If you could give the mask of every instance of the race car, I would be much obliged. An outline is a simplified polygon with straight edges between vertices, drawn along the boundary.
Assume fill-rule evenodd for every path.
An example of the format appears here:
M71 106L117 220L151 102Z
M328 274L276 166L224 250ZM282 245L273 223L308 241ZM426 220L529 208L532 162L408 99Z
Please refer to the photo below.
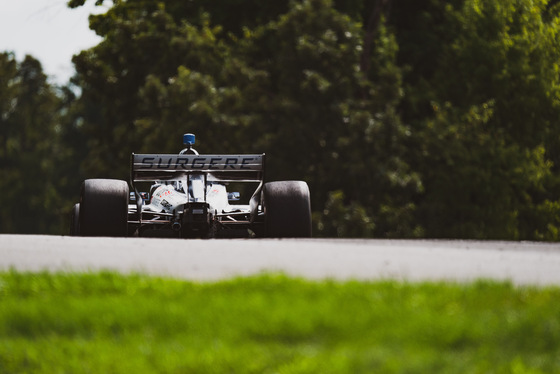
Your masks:
M189 133L183 136L184 149L178 154L132 154L130 184L123 180L105 179L88 179L83 182L79 202L72 208L70 234L77 236L118 236L189 238L257 237L285 238L290 237L311 237L311 221L310 194L307 183L302 181L278 181L265 183L265 154L201 155L193 148L195 136ZM228 190L232 185L247 193L243 203L241 192Z

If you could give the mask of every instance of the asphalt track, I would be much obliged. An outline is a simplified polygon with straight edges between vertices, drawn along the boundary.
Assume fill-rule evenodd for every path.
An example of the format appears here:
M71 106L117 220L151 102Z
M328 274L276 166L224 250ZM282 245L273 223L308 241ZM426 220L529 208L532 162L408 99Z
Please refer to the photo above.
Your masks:
M419 240L373 240L295 239L273 240L264 239L232 240L198 240L119 238L88 238L60 236L0 235L0 270L44 271L84 272L88 271L109 270L131 273L136 272L203 281L224 279L267 272L279 272L311 279L366 280L393 279L407 281L446 281L463 282L478 279L491 279L511 282L517 285L560 285L560 243L453 241Z

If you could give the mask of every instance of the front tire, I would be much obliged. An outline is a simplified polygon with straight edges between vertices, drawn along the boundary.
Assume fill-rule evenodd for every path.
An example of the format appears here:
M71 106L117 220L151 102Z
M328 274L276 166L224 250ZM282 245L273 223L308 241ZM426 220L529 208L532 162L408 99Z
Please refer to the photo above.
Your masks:
M310 193L307 183L300 181L280 181L265 183L263 190L263 201L265 213L265 235L268 237L282 238L311 237L312 232L310 198Z
M79 216L79 227L80 235L85 236L110 236L114 237L123 236L127 236L127 231L129 187L125 181L108 179L87 179L82 185Z

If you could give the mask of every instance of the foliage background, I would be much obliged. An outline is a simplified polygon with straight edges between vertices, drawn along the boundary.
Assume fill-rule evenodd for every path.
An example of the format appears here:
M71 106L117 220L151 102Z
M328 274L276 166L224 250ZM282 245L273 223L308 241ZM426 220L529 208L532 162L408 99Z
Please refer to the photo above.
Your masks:
M4 193L0 213L0 233L62 233L67 231L68 210L77 199L82 179L107 176L127 180L130 152L178 152L183 132L194 132L201 153L266 152L268 179L304 179L311 185L315 236L346 237L410 237L539 240L560 240L560 6L557 1L537 0L372 0L295 0L290 2L174 0L104 1L112 5L106 13L90 17L90 27L104 39L98 45L73 57L76 73L65 88L48 83L39 61L30 56L18 62L9 51L0 54L0 189ZM85 0L70 0L69 7L82 6Z

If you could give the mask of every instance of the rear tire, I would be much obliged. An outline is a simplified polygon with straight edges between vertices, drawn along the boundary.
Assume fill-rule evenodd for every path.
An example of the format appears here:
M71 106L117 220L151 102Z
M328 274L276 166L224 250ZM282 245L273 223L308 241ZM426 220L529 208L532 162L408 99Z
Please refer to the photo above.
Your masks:
M307 183L300 181L280 181L265 183L263 190L263 202L265 213L265 235L268 237L285 238L290 237L311 237L312 231L311 218L310 195L309 189Z
M70 229L70 235L73 236L78 236L80 235L79 226L79 220L80 204L78 203L73 206L71 214Z
M127 231L129 187L125 181L108 179L87 179L82 185L79 218L79 227L80 235L85 236L127 236Z

